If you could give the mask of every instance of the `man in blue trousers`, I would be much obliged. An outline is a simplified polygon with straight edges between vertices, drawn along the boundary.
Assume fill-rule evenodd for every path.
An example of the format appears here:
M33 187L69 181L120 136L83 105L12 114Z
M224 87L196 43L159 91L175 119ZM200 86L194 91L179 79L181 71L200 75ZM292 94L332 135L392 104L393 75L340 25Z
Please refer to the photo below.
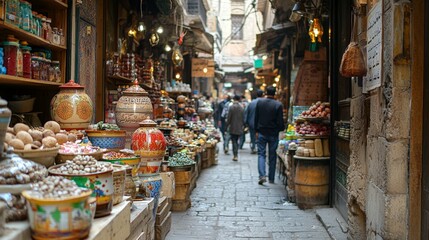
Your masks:
M280 131L284 130L285 126L283 120L283 105L274 99L276 91L274 87L271 86L266 88L266 98L259 99L256 106L255 121L255 126L257 135L258 157L259 184L261 185L266 182L266 147L268 144L268 163L269 167L268 172L268 178L270 183L274 183L274 179L276 166L276 151L278 144L278 136Z
M248 106L245 111L245 119L247 127L248 125L251 142L250 146L251 150L251 154L256 154L256 141L255 122L255 116L256 106L259 99L263 97L263 91L259 89L256 92L256 98L252 100Z

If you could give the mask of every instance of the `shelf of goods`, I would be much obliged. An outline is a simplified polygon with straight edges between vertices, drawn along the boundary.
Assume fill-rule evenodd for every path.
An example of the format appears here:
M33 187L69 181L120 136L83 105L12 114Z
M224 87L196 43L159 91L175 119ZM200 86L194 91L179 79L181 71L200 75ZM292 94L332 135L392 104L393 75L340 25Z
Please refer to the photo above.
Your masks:
M23 41L27 42L29 47L31 47L31 76L22 77L18 74L0 75L0 85L38 86L58 86L65 82L67 41L67 14L68 4L63 0L30 0L29 3L16 1L6 1L0 13L0 41L4 41L13 38L21 43L20 47L24 46ZM54 61L59 61L59 77L55 80L38 78L34 73L34 57L36 56L48 60L50 67L54 67ZM46 25L50 25L50 30L47 30L47 36L43 35L40 31L44 32L42 25L42 19L46 21ZM26 24L24 15L29 19L27 27L22 26ZM36 12L43 12L43 16ZM35 20L40 18L40 23ZM17 8L14 4L18 4ZM48 24L49 20L52 23ZM24 6L22 4L29 4ZM22 17L23 20L19 21Z

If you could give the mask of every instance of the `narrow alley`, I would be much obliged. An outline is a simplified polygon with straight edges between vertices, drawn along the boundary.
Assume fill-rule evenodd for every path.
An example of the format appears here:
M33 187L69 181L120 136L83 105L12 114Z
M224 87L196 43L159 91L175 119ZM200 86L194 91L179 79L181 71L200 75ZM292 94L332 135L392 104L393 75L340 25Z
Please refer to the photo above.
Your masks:
M219 153L219 164L204 170L197 181L197 186L191 194L192 206L185 212L173 212L171 232L167 235L167 240L204 239L260 239L309 239L320 240L331 239L321 222L317 218L314 210L301 210L295 205L284 201L286 191L277 176L274 184L267 183L262 186L258 184L257 155L250 155L250 148L246 144L244 149L239 151L239 158L237 162L231 160L233 155L226 155L222 152Z

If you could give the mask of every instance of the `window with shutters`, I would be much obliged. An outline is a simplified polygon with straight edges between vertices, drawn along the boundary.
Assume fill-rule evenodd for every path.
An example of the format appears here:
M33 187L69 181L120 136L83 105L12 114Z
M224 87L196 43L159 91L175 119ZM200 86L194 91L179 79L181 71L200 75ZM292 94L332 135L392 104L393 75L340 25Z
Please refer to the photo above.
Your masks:
M242 15L231 15L231 27L232 35L231 39L234 40L243 40L243 20L244 16Z

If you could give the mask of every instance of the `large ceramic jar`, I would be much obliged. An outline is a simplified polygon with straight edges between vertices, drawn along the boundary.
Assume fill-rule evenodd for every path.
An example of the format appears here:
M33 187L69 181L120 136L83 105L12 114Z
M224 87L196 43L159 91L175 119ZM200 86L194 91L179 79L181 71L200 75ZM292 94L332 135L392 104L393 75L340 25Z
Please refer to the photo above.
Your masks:
M123 130L127 130L127 142L126 147L129 147L129 142L134 131L139 127L139 123L146 119L148 117L153 119L153 107L150 99L147 92L139 85L137 80L132 84L134 85L123 91L123 92L117 103L115 111L116 124Z
M59 93L55 95L51 101L50 107L52 119L56 121L60 124L61 128L67 130L78 129L80 130L87 129L93 117L93 106L92 102L90 98L85 92L84 87L74 82L74 80L70 80L68 83L61 85Z
M7 109L7 101L6 101L1 98L0 99L0 158L1 156L3 151L4 145L4 141L7 129L7 128L9 125L11 119L11 115L12 115L11 111L8 107Z
M140 123L140 127L133 133L132 138L131 148L135 151L135 153L141 156L140 165L138 171L139 174L154 174L159 172L159 169L164 157L167 144L164 136L162 132L156 127L156 123L149 118Z

